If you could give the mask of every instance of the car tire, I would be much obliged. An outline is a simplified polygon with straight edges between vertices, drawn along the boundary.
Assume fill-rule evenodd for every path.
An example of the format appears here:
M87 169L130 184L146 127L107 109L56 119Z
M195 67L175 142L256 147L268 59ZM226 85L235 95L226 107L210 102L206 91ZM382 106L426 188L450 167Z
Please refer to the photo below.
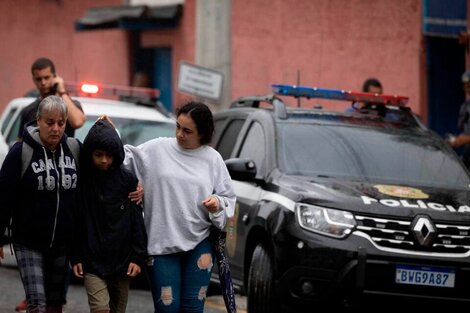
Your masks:
M273 262L270 254L264 244L259 244L254 250L251 261L248 277L247 304L248 313L273 313L277 311L277 307L275 299L274 271Z

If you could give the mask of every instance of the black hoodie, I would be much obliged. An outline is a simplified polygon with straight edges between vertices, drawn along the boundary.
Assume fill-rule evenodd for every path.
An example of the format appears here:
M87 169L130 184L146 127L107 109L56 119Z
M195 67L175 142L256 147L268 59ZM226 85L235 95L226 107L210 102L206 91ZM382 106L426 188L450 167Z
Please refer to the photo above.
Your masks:
M130 261L143 267L146 254L147 237L143 220L142 208L128 199L128 194L136 189L138 181L136 177L122 166L124 155L123 145L114 127L105 121L99 120L93 125L84 141L80 163L79 209L77 241L72 258L72 264L82 263L84 272L91 273L106 278L116 275L126 274ZM100 170L93 164L92 152L97 149L108 151L113 155L113 165L105 171Z
M22 177L22 142L15 143L6 156L0 172L0 223L0 235L3 235L11 217L12 221L12 241L34 249L39 249L69 244L73 234L76 189L78 184L77 165L71 151L66 143L67 135L63 135L55 151L50 150L42 145L37 127L30 123L25 128L22 139L34 149L31 158Z

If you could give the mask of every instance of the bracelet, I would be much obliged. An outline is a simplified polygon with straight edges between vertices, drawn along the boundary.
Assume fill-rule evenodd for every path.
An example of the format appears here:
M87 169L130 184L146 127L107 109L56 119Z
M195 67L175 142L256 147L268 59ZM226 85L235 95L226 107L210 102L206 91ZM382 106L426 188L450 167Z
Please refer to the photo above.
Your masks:
M65 95L68 95L67 91L63 91L65 92L58 92L59 96L63 97L61 96Z

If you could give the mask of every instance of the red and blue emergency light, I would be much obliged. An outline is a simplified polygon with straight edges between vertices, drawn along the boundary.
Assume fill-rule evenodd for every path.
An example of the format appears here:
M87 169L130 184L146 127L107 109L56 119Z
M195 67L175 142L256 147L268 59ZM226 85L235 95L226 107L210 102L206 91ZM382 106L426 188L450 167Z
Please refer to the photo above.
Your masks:
M388 105L405 106L409 99L408 97L402 96L389 95L359 92L355 92L342 90L321 88L301 86L282 84L273 84L272 87L275 94L283 96L288 96L308 98L318 98L359 102L365 102Z
M101 84L100 85L91 83L66 82L65 85L66 88L69 93L80 95L81 94L88 96L115 96L134 97L146 99L150 100L154 99L158 99L160 95L160 91L158 89L138 87L123 86L119 85Z

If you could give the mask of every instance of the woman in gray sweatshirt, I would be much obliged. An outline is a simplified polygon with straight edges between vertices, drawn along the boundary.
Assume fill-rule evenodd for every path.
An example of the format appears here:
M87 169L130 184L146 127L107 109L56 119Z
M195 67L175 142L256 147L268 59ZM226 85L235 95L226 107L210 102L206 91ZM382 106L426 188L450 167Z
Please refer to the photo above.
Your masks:
M125 145L126 156L124 165L135 173L144 186L144 219L148 237L147 253L150 257L147 263L155 309L155 312L203 312L206 293L212 270L214 253L209 238L211 226L223 230L227 220L234 215L235 195L230 176L223 160L219 153L208 145L211 141L214 130L214 125L211 111L205 104L198 102L188 102L177 111L176 138L156 138L136 147Z

